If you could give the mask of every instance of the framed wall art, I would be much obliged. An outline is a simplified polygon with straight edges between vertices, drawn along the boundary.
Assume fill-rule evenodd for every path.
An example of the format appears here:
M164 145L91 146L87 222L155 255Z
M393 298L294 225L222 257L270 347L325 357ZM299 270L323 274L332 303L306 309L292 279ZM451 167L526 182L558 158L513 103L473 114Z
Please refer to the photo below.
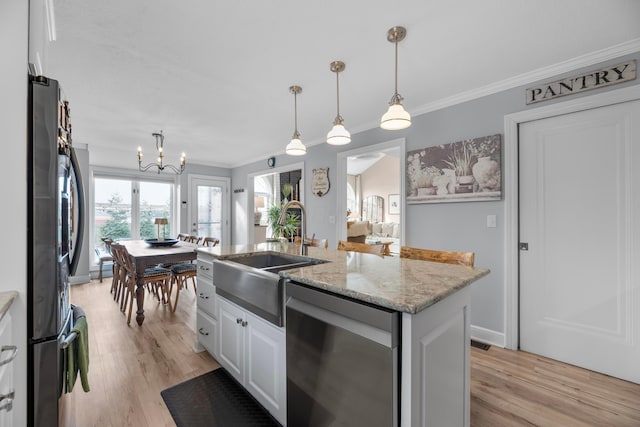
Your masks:
M407 152L407 163L406 167L407 183L407 203L434 203L501 200L501 150L502 138L501 134L488 136L420 149Z
M400 195L398 194L389 194L388 197L388 213L391 215L395 215L400 214Z

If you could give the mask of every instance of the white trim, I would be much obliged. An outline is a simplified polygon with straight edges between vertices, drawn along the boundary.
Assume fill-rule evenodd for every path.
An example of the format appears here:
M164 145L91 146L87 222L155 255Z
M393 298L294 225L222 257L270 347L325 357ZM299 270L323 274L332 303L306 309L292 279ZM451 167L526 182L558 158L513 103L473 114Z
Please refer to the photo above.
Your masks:
M500 347L505 347L505 334L500 332L484 328L479 326L471 325L470 330L471 339L477 341L488 344Z
M522 123L576 112L640 99L640 84L628 87L529 110L508 115L504 117L504 132L505 136L504 149L505 163L503 180L505 199L504 209L505 225L505 234L504 305L505 347L511 349L517 349L519 342L518 324L519 320L519 273L518 262L519 258L518 239L518 196L518 126Z
M404 245L406 228L406 193L405 189L406 163L405 159L406 151L406 142L405 138L398 138L381 143L362 147L337 153L336 199L336 220L345 218L345 214L347 210L347 206L346 202L347 198L346 190L347 186L347 158L353 156L395 148L399 149L400 173L400 201L401 205L400 220L401 227L400 245ZM346 240L346 227L341 227L336 221L336 242L340 240Z
M259 176L287 172L300 169L301 173L302 184L299 190L299 200L304 206L305 202L304 193L305 169L305 163L303 161L250 173L247 176L247 204L246 209L247 215L247 230L246 243L249 244L254 243L254 219L253 215L254 209L254 201L253 197L254 193L254 177Z
M190 231L192 216L192 206L194 206L195 202L192 198L193 183L196 179L204 182L217 183L224 182L223 191L224 189L222 208L222 227L221 225L222 236L208 236L211 237L216 237L220 239L220 245L231 245L232 237L230 222L231 222L231 203L230 190L231 178L229 177L204 175L198 174L187 174L187 207L187 225ZM181 231L178 226L178 232L182 232ZM181 204L180 199L177 204Z

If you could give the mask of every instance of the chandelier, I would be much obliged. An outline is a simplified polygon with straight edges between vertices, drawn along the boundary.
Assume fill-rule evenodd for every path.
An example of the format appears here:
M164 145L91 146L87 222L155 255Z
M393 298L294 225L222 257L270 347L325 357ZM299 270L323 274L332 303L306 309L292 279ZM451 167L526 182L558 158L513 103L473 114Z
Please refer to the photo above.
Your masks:
M144 172L156 166L158 175L162 171L167 168L179 175L184 171L186 158L185 153L183 152L180 159L180 166L178 167L168 164L164 164L163 159L164 155L163 150L164 140L164 136L161 129L160 133L153 133L152 136L154 136L156 140L156 146L158 153L158 155L156 163L150 163L144 166L142 164L142 151L141 147L138 147L137 156L138 156L139 170Z

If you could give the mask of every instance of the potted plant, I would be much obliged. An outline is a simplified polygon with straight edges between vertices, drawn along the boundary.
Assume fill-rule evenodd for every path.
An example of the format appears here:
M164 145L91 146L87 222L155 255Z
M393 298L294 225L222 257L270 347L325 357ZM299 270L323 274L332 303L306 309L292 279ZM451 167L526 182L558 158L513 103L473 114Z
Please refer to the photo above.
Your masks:
M268 224L271 229L272 234L272 238L286 238L287 240L291 240L300 224L300 219L295 213L291 212L287 213L284 226L279 224L279 220L283 207L283 203L274 203L268 210L267 214Z

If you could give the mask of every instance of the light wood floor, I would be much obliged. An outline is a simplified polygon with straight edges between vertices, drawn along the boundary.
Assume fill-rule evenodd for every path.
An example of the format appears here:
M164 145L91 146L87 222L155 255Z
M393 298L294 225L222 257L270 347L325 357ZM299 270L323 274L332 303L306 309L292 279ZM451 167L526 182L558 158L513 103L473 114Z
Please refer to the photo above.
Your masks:
M145 320L141 328L135 321L135 305L130 327L126 323L126 318L110 294L111 278L100 283L96 280L87 284L71 286L71 302L85 309L89 328L90 364L89 373L90 393L84 393L78 380L72 395L75 417L66 427L112 427L135 426L139 427L176 426L159 392L169 387L212 370L220 365L206 351L198 353L193 352L195 339L196 297L192 287L187 291L181 291L177 311L173 313L148 292L145 301Z
M109 294L110 278L101 284L97 281L72 287L71 301L85 309L90 329L90 393L82 393L79 381L74 391L75 417L67 427L175 426L159 392L166 388L211 370L219 366L207 352L193 353L196 298L192 289L181 294L177 312L173 314L149 294L145 300L146 320L141 328L133 321L130 327ZM640 426L640 385L630 383L523 352L492 347L487 351L471 347L471 427L530 426Z

